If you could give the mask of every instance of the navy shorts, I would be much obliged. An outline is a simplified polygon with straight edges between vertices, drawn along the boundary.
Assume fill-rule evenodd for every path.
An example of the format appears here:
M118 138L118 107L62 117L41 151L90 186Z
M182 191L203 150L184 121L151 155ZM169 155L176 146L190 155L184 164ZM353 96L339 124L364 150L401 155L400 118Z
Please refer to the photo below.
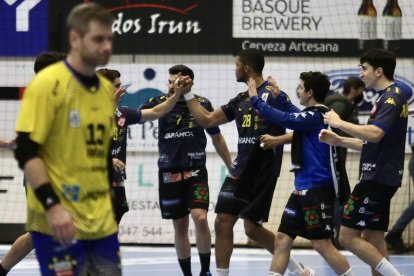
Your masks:
M255 195L254 199L248 202L235 197L235 192L236 186L239 182L238 180L230 177L226 177L219 193L219 194L215 210L216 213L223 213L238 216L243 219L246 219L256 224L256 225L260 225L264 222L267 222L269 215L273 197L273 188L270 192L268 189L264 189L259 193ZM278 177L272 177L266 181L273 183L272 187L274 187Z
M291 195L285 207L278 231L286 234L294 239L298 236L311 240L322 239L329 239L333 233L333 205L335 198L335 192L333 186L332 187L320 188L298 191L294 191Z
M31 232L32 241L36 252L36 256L40 266L42 276L69 275L87 275L87 273L92 275L117 276L122 274L118 239L117 233L101 239L93 240L78 240L69 247L64 247L50 236L37 232Z
M390 213L390 203L392 198L398 189L398 187L384 185L373 181L360 181L355 187L344 207L344 211L342 215L342 225L353 229L362 230L366 229L386 232L388 230Z
M161 213L163 219L179 219L189 214L191 209L203 209L207 211L209 206L209 196L208 175L205 166L182 169L167 169L159 171L159 198Z
M239 215L242 209L246 207L247 203L244 202L236 198L234 195L235 188L238 182L238 180L230 177L226 177L223 183L219 193L218 198L215 209L215 213L224 213L236 216L240 216Z

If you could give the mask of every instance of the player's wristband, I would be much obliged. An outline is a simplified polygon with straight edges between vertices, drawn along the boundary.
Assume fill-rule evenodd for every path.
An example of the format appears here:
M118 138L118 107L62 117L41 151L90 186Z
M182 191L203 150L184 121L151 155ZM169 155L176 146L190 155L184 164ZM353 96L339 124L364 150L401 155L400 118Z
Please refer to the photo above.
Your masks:
M194 95L191 91L183 95L185 100L188 101L194 98Z
M58 197L50 183L45 183L39 187L34 190L34 192L38 200L40 201L44 208L46 210L50 209L53 206L60 203L60 201Z

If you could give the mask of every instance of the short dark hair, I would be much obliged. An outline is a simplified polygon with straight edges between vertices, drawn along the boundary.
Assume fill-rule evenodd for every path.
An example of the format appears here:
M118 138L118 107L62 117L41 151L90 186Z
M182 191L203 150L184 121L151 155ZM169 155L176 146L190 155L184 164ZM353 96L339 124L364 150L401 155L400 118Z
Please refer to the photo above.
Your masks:
M372 66L375 70L376 69L380 67L382 68L385 76L388 80L394 80L394 73L396 65L396 56L393 52L381 49L371 49L361 55L359 59L360 63L361 64L366 63L365 62Z
M305 92L306 91L310 91L308 90L312 89L314 97L315 100L320 103L324 102L326 96L329 90L331 83L329 80L328 76L320 72L314 72L310 71L308 72L304 72L300 73L300 78L304 83Z
M351 88L365 88L365 84L360 78L354 77L350 77L346 79L344 83L343 94L344 95L348 95L350 92Z
M96 72L101 74L106 78L112 82L114 82L116 78L120 78L121 76L120 72L117 70L105 68L103 68L96 71Z
M181 75L190 77L193 81L194 79L194 72L188 67L184 65L175 65L170 68L169 69L169 74L171 75L175 75L181 73Z
M253 48L248 48L250 49L245 49L239 52L237 55L242 63L242 64L251 66L254 72L257 73L262 73L265 63L263 52L257 49Z
M98 4L92 3L83 3L74 7L70 12L67 18L67 26L69 30L74 30L80 33L82 36L88 32L89 26L90 21L97 21L102 24L109 26L111 26L114 20L114 18L111 13Z
M36 74L43 69L48 66L62 60L66 59L67 55L63 53L52 51L45 51L47 52L43 52L36 57L34 64L34 71Z

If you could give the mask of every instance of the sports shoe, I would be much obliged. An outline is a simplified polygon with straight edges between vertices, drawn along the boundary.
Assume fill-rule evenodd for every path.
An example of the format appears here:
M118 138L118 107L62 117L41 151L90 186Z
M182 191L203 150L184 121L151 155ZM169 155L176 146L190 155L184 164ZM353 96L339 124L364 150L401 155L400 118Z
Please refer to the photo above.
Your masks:
M299 263L302 267L304 271L301 274L300 272L300 276L314 276L316 275L316 271L309 267L310 266L305 266L301 263Z
M405 252L409 251L408 247L405 245L401 237L401 235L396 234L392 232L390 232L385 236L385 240L389 248L398 252Z

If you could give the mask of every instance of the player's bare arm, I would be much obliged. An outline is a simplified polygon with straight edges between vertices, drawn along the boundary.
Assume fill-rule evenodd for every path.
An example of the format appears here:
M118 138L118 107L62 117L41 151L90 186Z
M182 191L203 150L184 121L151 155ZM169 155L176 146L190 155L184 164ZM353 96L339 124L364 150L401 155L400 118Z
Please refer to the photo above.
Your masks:
M225 164L228 170L229 171L230 171L232 163L231 155L230 154L227 145L223 136L221 133L217 133L219 134L213 135L211 136L212 142L214 146L216 151L219 155Z
M0 148L12 149L10 150L14 149L15 145L15 141L13 140L7 140L0 138Z
M260 145L264 150L272 149L280 145L287 144L291 143L293 135L293 132L278 136L274 136L267 134L262 135L259 137Z
M53 233L53 235L56 239L59 242L63 245L67 246L71 244L75 237L76 231L71 215L67 212L61 204L57 203L52 206L46 210L47 219ZM24 167L24 171L28 181L34 190L37 190L42 187L40 186L49 185L45 183L50 183L49 177L48 177L45 166L41 158L36 157L27 161Z
M167 100L160 104L154 107L149 109L145 109L141 110L141 122L150 121L158 119L163 116L170 111L175 105L181 96L181 91L177 90L176 93L172 94L171 96L167 98Z
M341 119L337 113L332 110L324 114L324 122L332 127L339 129L358 139L374 143L378 143L382 139L385 134L382 129L374 125L358 125L351 123L345 121Z
M334 146L339 146L351 149L358 151L362 150L363 141L359 139L350 137L346 137L340 136L330 130L324 129L320 131L319 137L319 141Z
M228 122L228 120L225 114L221 108L215 109L211 112L202 107L199 103L194 97L191 91L187 89L190 84L192 85L192 79L190 83L185 76L183 79L188 83L181 87L189 91L183 91L187 106L188 106L190 111L198 123L204 128L208 128L215 127Z

